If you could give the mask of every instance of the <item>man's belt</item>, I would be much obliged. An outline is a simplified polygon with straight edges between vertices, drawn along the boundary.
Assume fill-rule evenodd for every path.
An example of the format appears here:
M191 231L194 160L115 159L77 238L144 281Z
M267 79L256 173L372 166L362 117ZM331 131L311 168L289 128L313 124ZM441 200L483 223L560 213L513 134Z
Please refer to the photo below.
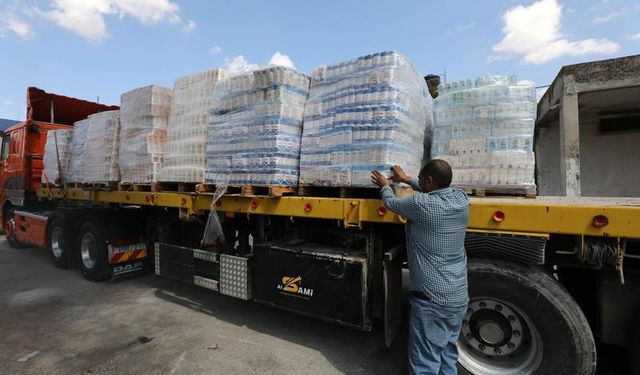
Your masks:
M424 293L420 291L410 291L410 295L418 299L426 300L427 301L431 301L430 297Z

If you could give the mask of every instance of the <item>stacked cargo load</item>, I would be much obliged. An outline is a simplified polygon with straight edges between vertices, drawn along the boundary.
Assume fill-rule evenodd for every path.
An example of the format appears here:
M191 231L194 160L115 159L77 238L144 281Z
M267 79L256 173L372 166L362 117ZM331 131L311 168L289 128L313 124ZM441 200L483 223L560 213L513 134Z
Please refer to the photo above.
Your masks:
M421 166L425 135L432 125L431 109L432 101L425 81L404 55L393 51L364 56L343 63L320 67L314 70L305 114L300 165L300 185L352 187L372 187L371 171L376 170L388 175L390 167L395 164L402 165L409 174L417 175Z
M43 164L42 183L49 185L56 185L66 183L68 166L71 157L70 144L73 133L71 130L48 130L47 137L44 151Z
M533 136L536 113L535 87L530 83L517 85L515 76L485 76L480 78L450 83L440 87L440 96L434 103L435 123L432 147L432 157L447 160L453 168L453 184L464 188L505 193L535 194Z
M67 176L68 182L85 183L86 167L85 165L86 159L85 145L88 133L89 120L85 119L74 123L74 128L70 144L70 161Z
M157 181L163 155L170 109L173 93L171 89L152 85L132 90L121 95L120 122L120 141L119 164L122 183L149 183Z
M200 183L204 182L204 172L206 161L207 132L211 103L215 86L225 75L225 71L221 69L215 69L180 78L175 82L174 93L168 125L167 138L159 181L174 182L185 182Z
M120 130L119 113L118 109L94 114L88 117L88 129L85 144L86 155L85 156L85 166L83 182L90 183L100 183L117 182L120 178L118 163L118 155L120 139L119 135Z
M233 76L218 83L215 89L210 112L211 116L208 129L207 152L206 182L220 185L297 186L299 177L300 143L304 110L309 88L309 77L293 69L281 66L271 66L266 68Z

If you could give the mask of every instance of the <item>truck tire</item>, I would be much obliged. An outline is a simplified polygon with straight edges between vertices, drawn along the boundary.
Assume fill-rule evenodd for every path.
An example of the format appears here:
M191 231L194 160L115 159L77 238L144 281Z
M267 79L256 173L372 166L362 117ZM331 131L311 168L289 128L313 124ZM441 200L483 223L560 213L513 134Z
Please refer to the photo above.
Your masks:
M47 250L52 261L52 262L56 267L65 269L70 267L71 263L73 250L72 246L67 245L67 236L63 225L63 221L59 218L54 218L47 224L47 233L46 240Z
M101 281L109 278L110 274L110 270L108 258L107 235L103 225L98 226L92 222L85 222L79 228L76 239L76 247L79 259L78 263L82 271L83 276L87 279L93 281Z
M16 225L14 209L10 208L4 218L4 228L6 236L7 241L10 247L17 249L24 248L26 245L17 240L16 233Z
M587 375L594 374L596 369L596 347L590 327L581 309L565 289L550 275L535 267L499 261L470 260L468 266L470 302L458 343L460 365L470 374L485 375L507 375L548 374Z

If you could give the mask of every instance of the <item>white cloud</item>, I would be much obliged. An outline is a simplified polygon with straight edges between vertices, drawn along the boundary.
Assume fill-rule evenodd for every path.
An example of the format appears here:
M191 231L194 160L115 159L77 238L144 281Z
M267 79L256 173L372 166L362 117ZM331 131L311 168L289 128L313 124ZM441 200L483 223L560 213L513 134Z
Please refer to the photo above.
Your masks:
M2 104L5 106L10 107L8 106L13 106L13 102L11 100L4 98L6 99L2 99Z
M594 23L605 23L610 21L615 18L622 16L623 16L627 13L619 11L621 12L613 12L606 15L597 17L594 19Z
M488 62L511 57L515 55L521 55L523 63L541 64L562 56L579 56L589 54L611 54L616 52L620 49L620 45L607 39L587 39L575 41L568 40L561 32L561 24L562 6L555 0L540 0L529 6L519 5L506 11L502 17L505 24L503 28L504 38L491 48L500 55L487 57Z
M626 36L628 40L640 41L640 33L636 33L638 34L631 34Z
M447 36L452 36L456 35L461 34L475 27L475 22L471 22L467 24L458 25L452 29L447 32Z
M234 73L240 73L259 68L259 65L253 63L249 63L242 54L237 56L233 58L224 57L224 64L227 71Z
M222 52L222 48L219 46L215 46L211 48L209 52L214 55Z
M188 20L185 24L185 26L184 27L186 32L189 33L196 29L197 28L197 24L192 20Z
M51 9L42 13L51 20L60 26L78 34L83 38L92 41L100 41L108 36L107 26L104 17L116 15L121 19L131 17L146 25L153 25L165 20L175 24L181 23L178 5L169 0L51 0ZM184 26L187 31L191 31L196 27L195 22L188 20Z
M16 34L19 38L25 39L29 37L33 34L33 30L30 25L26 22L18 18L12 13L0 13L0 37L4 36L6 30L9 30Z
M530 80L519 80L517 83L517 85L534 85L534 82Z
M294 64L290 57L288 55L280 53L281 52L277 51L272 55L268 63L270 65L279 65L287 67L294 68Z

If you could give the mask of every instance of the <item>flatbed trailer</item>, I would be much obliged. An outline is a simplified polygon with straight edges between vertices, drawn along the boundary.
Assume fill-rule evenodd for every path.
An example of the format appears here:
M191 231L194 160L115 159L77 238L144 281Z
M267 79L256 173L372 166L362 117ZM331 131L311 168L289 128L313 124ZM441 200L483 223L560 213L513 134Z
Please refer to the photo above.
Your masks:
M204 287L233 297L260 302L368 332L377 320L384 328L386 341L390 346L402 318L401 275L405 260L403 218L385 209L380 199L223 195L214 205L229 240L226 245L207 249L199 245L214 193L176 192L117 191L43 187L36 192L40 203L52 209L38 217L17 211L17 239L23 243L35 238L51 250L57 244L75 242L78 264L90 279L116 278L138 271L148 263L156 274ZM637 275L640 253L640 199L540 197L534 199L511 197L471 198L466 248L469 259L470 304L460 340L460 363L471 373L593 373L596 365L595 340L631 346L636 345L630 328L640 305L637 301ZM83 263L83 238L94 229L95 238L106 238L105 268L95 277ZM139 235L140 241L125 243L114 236L108 239L96 228L119 227L121 218L132 215L145 223L144 230L118 229L121 236ZM66 240L54 239L51 222L58 223L66 215ZM115 249L150 256L111 261ZM77 228L75 233L69 233L69 227Z

